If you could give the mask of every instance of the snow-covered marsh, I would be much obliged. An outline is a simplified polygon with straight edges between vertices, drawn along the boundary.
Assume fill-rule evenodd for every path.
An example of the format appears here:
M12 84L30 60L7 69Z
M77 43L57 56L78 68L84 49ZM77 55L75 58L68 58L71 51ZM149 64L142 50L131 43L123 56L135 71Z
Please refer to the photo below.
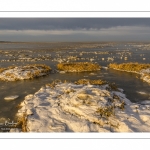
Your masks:
M39 91L32 95L27 95L24 100L20 105L23 106L18 110L17 117L19 118L23 118L27 122L23 122L27 132L150 132L150 115L149 104L143 105L132 103L122 92L123 90L118 89L117 91L113 90L108 84L96 85L88 84L84 84L66 83L56 82L55 86L51 86L47 85L42 87Z
M13 66L6 68L0 68L0 80L9 81L23 80L27 79L31 79L37 77L43 76L49 74L49 73L51 69L50 67L42 64L34 64L34 65L18 66Z

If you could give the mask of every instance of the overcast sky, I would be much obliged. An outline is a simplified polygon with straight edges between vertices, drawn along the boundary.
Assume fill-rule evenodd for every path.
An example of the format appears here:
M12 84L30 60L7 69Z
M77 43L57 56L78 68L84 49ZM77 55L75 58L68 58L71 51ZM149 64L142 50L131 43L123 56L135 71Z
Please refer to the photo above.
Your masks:
M150 18L0 18L0 41L43 41L47 42L60 41L150 41Z

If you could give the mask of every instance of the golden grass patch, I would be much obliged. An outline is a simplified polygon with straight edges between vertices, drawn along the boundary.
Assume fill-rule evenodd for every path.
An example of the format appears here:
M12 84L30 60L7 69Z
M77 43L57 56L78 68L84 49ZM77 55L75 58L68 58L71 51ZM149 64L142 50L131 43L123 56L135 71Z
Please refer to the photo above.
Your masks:
M72 63L59 63L57 66L58 69L63 71L70 72L80 72L89 71L93 71L100 70L101 66L100 66L97 64L92 63L88 62L74 62Z
M8 69L4 68L0 68L0 73L1 73L6 70Z
M135 63L129 62L131 63L124 63L120 64L114 63L109 64L109 68L111 68L124 71L133 72L138 72L142 70L143 69L145 69L150 68L150 64L139 63Z
M86 84L98 85L102 85L108 83L106 81L98 79L98 80L82 79L79 80L74 82L76 84L83 84L88 85Z
M27 116L24 112L23 116L18 118L18 122L17 123L16 128L21 128L22 132L27 132Z

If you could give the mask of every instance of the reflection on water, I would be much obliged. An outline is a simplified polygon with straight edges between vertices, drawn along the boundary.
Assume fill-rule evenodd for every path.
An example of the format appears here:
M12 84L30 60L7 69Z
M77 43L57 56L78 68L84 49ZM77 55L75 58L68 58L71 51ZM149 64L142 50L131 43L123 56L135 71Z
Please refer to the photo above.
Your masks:
M92 75L91 72L77 73L67 73L63 74L57 73L53 73L47 76L30 80L21 81L13 82L8 82L0 81L0 118L5 117L3 118L8 118L13 119L17 111L17 105L22 101L23 101L25 96L29 94L33 94L41 88L44 84L50 83L56 79L74 81L85 78L94 79L103 79L110 82L115 82L119 88L124 89L124 92L129 99L133 102L138 102L144 100L150 100L150 94L149 84L144 82L136 77L138 77L137 74L118 71L111 69L104 69L95 72ZM49 65L52 69L56 69L57 62L57 58L68 60L67 57L72 56L76 56L77 59L72 61L87 61L96 62L103 66L107 66L110 62L120 62L118 63L127 62L133 62L150 63L150 54L149 50L145 49L146 50L141 50L141 48L129 45L129 44L114 44L108 46L88 48L83 47L83 46L78 49L76 43L76 49L71 49L67 50L67 47L64 43L63 48L65 49L57 49L57 51L53 51L51 49L55 49L56 45L45 44L47 45L42 44L40 48L40 44L36 45L36 49L38 46L38 51L35 50L35 46L26 43L17 45L16 43L13 48L13 44L9 45L0 45L3 51L8 49L11 54L11 49L15 49L21 50L22 47L27 50L33 51L34 51L32 58L36 57L39 53L42 55L51 54L51 60L41 60L34 62L27 61L19 62L1 62L0 67L6 67L14 64L15 65L35 64L36 63ZM5 97L11 95L19 95L19 98L15 99L16 100L8 101L4 100L4 96ZM6 59L7 57L4 52L1 52L0 60L4 59L4 54ZM102 52L109 52L104 54L100 54L101 50ZM112 60L108 60L108 57L114 58ZM18 55L16 55L16 60L18 59ZM60 44L58 48L62 48ZM123 59L127 56L127 60ZM32 54L30 51L30 55ZM145 60L142 59L145 58Z

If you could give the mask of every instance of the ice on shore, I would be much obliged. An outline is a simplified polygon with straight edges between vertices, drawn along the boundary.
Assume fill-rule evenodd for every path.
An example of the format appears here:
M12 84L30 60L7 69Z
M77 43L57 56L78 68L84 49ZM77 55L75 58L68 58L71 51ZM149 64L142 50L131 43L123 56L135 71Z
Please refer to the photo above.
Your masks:
M17 95L11 95L13 96L8 96L4 98L4 99L8 101L17 99L19 96Z
M71 83L57 83L54 87L48 86L42 87L39 91L32 95L31 94L26 96L24 101L21 104L22 108L18 110L17 117L22 117L25 112L27 116L27 131L30 132L150 132L150 112L147 105L142 105L130 102L126 97L120 90L114 92L113 89L110 89L109 85L100 85L102 86L87 84L89 85L78 85Z
M137 91L137 93L144 95L148 94L148 93L141 91Z

